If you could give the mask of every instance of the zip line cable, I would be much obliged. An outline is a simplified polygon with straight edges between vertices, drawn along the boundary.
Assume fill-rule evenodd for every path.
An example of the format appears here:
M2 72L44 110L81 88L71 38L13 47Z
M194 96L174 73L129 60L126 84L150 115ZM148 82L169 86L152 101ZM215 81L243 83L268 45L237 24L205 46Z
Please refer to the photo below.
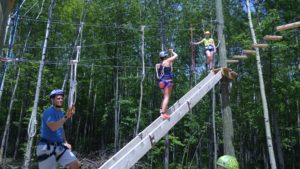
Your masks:
M74 46L73 50L74 49L76 45L76 56L75 60L71 60L70 63L70 85L68 101L68 109L71 108L72 112L76 110L74 108L76 101L76 96L77 78L76 80L77 74L77 65L80 60L81 47L82 43L82 35L84 24L84 22L86 15L85 5L84 4L80 18L80 24L78 30L78 34L75 40Z
M19 13L20 5L17 9L16 13L16 17L14 18L12 32L11 30L11 35L9 43L9 47L8 50L6 59L7 58L12 58L12 50L14 45L15 39L16 30L18 25L19 19ZM0 88L0 99L2 96L4 86L6 73L8 69L9 65L8 62L5 62L4 68L4 72L3 70L0 84L1 85Z
M138 31L139 29L139 25L129 26L131 27L126 26L113 24L109 25L101 25L89 23L85 23L85 27L89 27L104 28L110 28L123 29L134 30ZM53 20L53 24L67 25L71 25L78 26L81 24L73 22L68 22L61 20ZM160 29L159 26L153 25L149 25L145 24L145 29L155 30L159 30ZM20 17L20 20L24 20L35 21L35 18L26 17L22 16L24 17ZM201 23L191 23L197 27L197 25L200 26L202 22L203 23L208 23L211 21L208 21L202 20ZM178 31L187 31L190 29L187 27L181 27L183 28L178 28ZM38 24L40 22L46 23L48 21L43 19L39 19L37 20ZM179 24L168 24L169 27L177 26ZM166 30L173 30L170 28L166 28Z
M83 48L91 48L101 46L113 44L120 44L128 42L135 42L139 40L137 39L132 39L134 40L130 39L132 40L117 41L113 42L105 42L97 44L84 45L80 47ZM69 46L49 46L46 48L51 49L62 49L73 48L75 47ZM40 46L26 46L25 48L28 49L43 48ZM25 46L15 45L14 48L24 48L24 47ZM154 37L150 38L146 38L149 40L150 39L155 39L158 37ZM6 48L7 48L7 46L3 47Z

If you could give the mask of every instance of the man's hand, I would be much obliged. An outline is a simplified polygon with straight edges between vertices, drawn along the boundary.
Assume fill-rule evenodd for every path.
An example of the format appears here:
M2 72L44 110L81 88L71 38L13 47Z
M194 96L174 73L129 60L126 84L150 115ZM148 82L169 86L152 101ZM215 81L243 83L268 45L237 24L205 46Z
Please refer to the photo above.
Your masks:
M170 47L169 52L173 53L173 49L171 48Z
M67 119L71 118L75 113L75 105L72 105L72 106L68 108L67 113L66 112Z
M62 144L64 144L64 146L65 146L71 151L72 146L68 143L66 142Z

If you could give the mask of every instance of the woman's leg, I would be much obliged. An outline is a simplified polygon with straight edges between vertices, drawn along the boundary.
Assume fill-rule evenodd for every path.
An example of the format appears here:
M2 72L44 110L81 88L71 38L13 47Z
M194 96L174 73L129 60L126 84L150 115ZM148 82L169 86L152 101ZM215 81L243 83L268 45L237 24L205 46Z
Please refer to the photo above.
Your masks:
M167 86L165 89L164 93L164 97L162 101L161 107L162 111L162 113L167 113L168 105L172 91L172 89L173 85L169 85L171 86Z
M212 51L211 53L208 49L206 52L207 59L206 60L207 67L208 69L212 69Z
M206 64L209 65L209 63L210 51L208 50L206 50Z

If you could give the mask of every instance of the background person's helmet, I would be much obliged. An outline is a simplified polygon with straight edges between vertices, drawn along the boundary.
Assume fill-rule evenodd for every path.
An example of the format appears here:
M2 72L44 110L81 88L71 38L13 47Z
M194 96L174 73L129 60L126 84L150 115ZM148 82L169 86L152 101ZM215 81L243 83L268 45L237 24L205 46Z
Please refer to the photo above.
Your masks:
M164 57L168 56L168 52L164 51L161 51L159 54L160 58L164 58Z
M50 98L54 98L56 95L60 95L64 96L64 94L63 90L59 89L54 89L50 94Z
M220 157L219 157L216 164L223 167L227 169L239 169L239 166L236 158L232 156L228 155L224 155Z
M204 32L205 35L209 35L212 34L208 31Z

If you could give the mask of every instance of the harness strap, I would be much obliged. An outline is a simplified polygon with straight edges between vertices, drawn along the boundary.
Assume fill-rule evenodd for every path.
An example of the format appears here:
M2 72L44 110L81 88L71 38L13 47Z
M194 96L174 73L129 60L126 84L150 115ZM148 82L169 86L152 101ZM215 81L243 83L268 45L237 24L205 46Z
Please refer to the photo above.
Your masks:
M161 80L159 81L164 83L164 86L162 87L159 86L161 90L163 90L167 87L171 86L173 83L171 79L170 80L160 79Z
M56 157L56 161L57 161L61 158L68 148L68 147L65 146L65 145L61 145L64 147L64 151Z
M49 140L42 138L40 141L40 142L48 144L47 145L47 150L50 150L50 145L54 146L53 151L49 154L43 154L38 156L37 159L38 157L38 162L41 162L47 159L53 155L56 156L56 150L57 146L62 146L64 148L63 152L56 157L56 161L58 161L66 151L69 148L67 147L60 142L50 142Z

